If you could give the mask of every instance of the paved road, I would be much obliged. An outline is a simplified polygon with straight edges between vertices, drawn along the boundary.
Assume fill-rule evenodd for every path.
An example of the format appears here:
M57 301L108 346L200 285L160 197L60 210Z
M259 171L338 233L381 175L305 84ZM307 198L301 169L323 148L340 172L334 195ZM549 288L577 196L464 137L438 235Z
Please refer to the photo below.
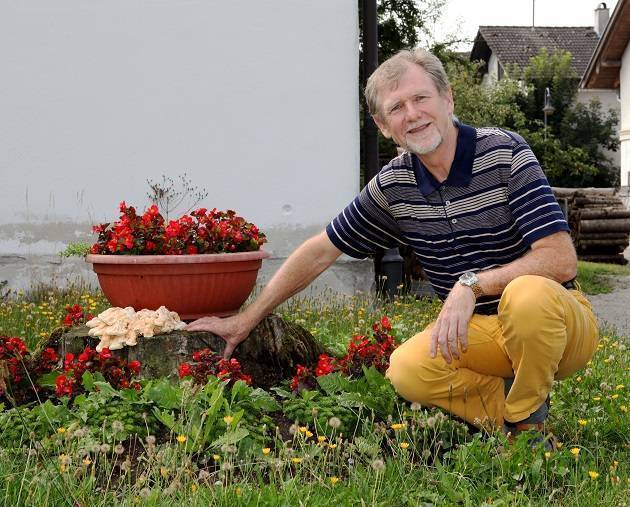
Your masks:
M588 296L588 298L591 302L596 315L601 325L615 327L619 333L627 338L630 338L630 276L618 279L616 283L616 289L612 292L607 294ZM625 256L630 262L630 247L623 252Z
M617 282L617 287L613 292L606 294L588 296L601 326L608 326L616 328L619 333L627 338L630 338L630 276L620 278Z

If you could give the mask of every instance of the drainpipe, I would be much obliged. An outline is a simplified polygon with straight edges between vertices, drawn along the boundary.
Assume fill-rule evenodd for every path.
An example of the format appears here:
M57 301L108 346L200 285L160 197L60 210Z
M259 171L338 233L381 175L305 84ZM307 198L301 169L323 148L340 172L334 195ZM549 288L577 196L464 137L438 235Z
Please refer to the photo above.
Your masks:
M378 33L377 0L363 0L363 73L365 81L378 68ZM392 298L400 292L399 288L403 282L403 259L400 255L398 248L392 248L385 251L379 265L378 255L375 261L376 284L378 292ZM379 172L378 131L367 107L364 107L364 147L366 179L366 183L372 179ZM361 85L365 86L365 82Z

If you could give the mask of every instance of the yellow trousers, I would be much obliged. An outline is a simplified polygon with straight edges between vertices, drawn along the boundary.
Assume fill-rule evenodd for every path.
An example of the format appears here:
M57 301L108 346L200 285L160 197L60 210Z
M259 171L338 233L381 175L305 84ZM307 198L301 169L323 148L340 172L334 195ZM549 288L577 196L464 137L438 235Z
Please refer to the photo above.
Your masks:
M387 376L399 394L409 401L443 408L478 427L489 425L501 426L504 421L517 422L525 419L543 404L551 389L553 380L565 378L581 368L589 361L597 347L598 327L590 304L580 291L567 289L552 280L539 276L527 275L513 280L505 289L501 298L497 315L473 315L468 328L468 350L448 365L439 351L434 359L429 356L431 330L433 324L398 347L391 356ZM504 394L504 378L514 378L508 396Z

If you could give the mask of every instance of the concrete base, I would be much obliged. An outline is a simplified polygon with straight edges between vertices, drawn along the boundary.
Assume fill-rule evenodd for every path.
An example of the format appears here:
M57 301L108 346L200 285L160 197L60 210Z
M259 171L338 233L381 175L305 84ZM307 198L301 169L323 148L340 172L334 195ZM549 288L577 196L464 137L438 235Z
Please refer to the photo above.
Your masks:
M62 288L74 284L83 284L92 287L98 287L98 282L95 274L89 265L83 259L75 258L62 258L58 255L19 255L9 254L0 256L0 281L7 280L6 288L27 290L40 285L51 286ZM374 289L374 274L373 261L369 259L360 261L343 256L339 260L310 285L305 291L316 296L327 290L346 295L353 295L359 292L366 293ZM273 257L264 261L258 279L258 285L265 285L286 259Z

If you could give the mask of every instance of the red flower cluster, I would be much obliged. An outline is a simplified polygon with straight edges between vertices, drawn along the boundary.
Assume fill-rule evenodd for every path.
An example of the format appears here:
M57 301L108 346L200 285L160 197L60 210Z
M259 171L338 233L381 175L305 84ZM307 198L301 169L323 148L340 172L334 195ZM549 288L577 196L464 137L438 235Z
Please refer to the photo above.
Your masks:
M256 226L246 221L232 210L220 211L201 208L183 216L166 224L156 205L150 206L142 216L136 215L136 209L122 201L120 205L120 219L112 224L104 223L93 227L93 231L99 235L97 241L91 248L91 253L98 254L171 255L255 251L266 242L266 237Z
M93 317L90 313L84 312L83 308L80 305L77 304L73 305L69 305L65 307L66 314L61 322L64 327L72 327L77 325L82 324L92 319Z
M56 386L55 392L57 396L73 396L83 391L82 377L85 372L100 372L107 381L116 389L131 388L140 389L140 384L132 378L139 375L141 366L140 361L127 361L113 356L110 350L105 348L99 353L87 346L82 353L77 356L71 353L66 354L63 363L63 373L57 377L55 382Z
M221 357L208 348L193 352L193 360L196 364L186 363L181 363L178 370L179 378L192 377L196 384L204 385L207 381L209 376L215 376L227 382L231 385L238 380L242 380L248 384L251 384L252 380L250 376L243 373L239 362L234 358L226 360Z
M24 378L24 370L22 365L29 353L25 344L20 338L16 337L0 336L0 361L5 361L7 366L10 382L15 386L19 384ZM5 395L4 386L0 382L0 395Z
M315 388L317 384L315 378L338 371L348 376L361 374L363 366L369 367L373 366L383 374L389 366L389 358L397 345L394 337L390 334L392 327L387 316L383 316L379 322L373 324L373 338L368 338L362 335L355 335L349 343L346 355L338 360L325 354L321 354L313 371L309 368L301 365L297 365L296 374L292 378L290 386L293 391L306 388L311 389Z
M46 348L37 358L32 359L30 353L22 340L17 337L0 336L0 361L5 361L9 375L4 382L0 381L0 397L4 397L7 380L11 385L11 394L14 400L19 403L27 401L35 392L32 384L42 375L51 372L54 368L58 360L57 355L53 348ZM39 389L36 383L34 389Z

